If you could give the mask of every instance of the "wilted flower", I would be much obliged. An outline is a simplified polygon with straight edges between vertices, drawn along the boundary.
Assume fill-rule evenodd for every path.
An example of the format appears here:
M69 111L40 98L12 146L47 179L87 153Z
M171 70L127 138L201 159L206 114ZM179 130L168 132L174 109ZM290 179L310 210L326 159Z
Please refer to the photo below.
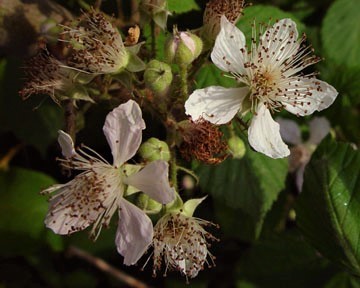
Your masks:
M157 271L161 269L164 258L165 268L164 277L168 270L175 270L180 272L188 278L195 278L201 269L203 271L205 263L210 267L214 265L214 261L215 257L208 251L209 244L209 240L213 241L217 239L203 228L206 226L216 225L208 221L193 217L192 215L196 207L205 198L188 200L184 205L184 208L176 212L170 212L164 215L157 223L154 227L154 234L153 245L154 249L153 258L154 262L153 271L154 276L156 276ZM206 260L209 255L211 263ZM194 206L189 209L186 206Z
M267 29L263 35L256 41L256 32L254 28L250 52L246 50L246 42L243 33L222 15L221 22L221 31L217 37L211 57L216 66L224 71L229 73L240 83L246 86L238 88L225 88L217 86L213 86L193 91L185 104L186 112L194 121L201 117L215 124L223 124L229 122L240 111L243 115L249 111L253 114L248 132L250 145L256 150L272 158L280 158L289 155L290 151L281 138L278 124L272 118L271 113L284 109L296 115L301 116L312 114L315 110L320 111L332 104L338 93L332 86L315 78L313 74L302 75L298 73L303 69L319 61L318 57L312 56L310 47L302 46L305 38L298 39L298 34L295 23L290 19L282 19Z
M245 4L245 0L225 0L221 1L217 0L210 0L206 5L203 17L203 24L202 31L201 35L205 38L214 41L220 30L221 15L224 15L231 23L236 24L236 23L242 15Z
M69 42L74 48L73 54L70 65L87 72L99 74L117 73L127 66L129 59L129 53L125 47L119 31L105 18L104 14L93 11L88 12L83 14L82 18L68 27L64 27L64 34L67 34L69 38Z
M153 228L151 220L142 210L123 198L125 191L131 187L136 191L143 191L157 201L164 204L174 200L174 191L168 184L168 166L167 162L159 160L151 163L142 168L124 163L133 157L139 147L142 137L142 131L145 127L140 108L136 102L129 100L126 104L122 104L107 115L103 130L113 155L113 165L109 164L106 160L93 150L88 147L84 146L75 150L71 137L64 132L60 131L58 140L65 158L60 160L64 167L82 172L69 182L65 184L57 184L45 189L42 193L58 192L50 198L50 207L44 223L57 234L70 234L84 229L93 224L91 235L96 239L101 230L102 226L108 226L113 215L117 210L119 214L118 228L116 235L116 244L118 252L124 256L124 264L131 265L137 262L152 241L153 233Z
M43 51L29 60L25 70L27 81L23 89L19 92L23 100L25 100L33 94L48 94L57 104L63 98L69 96L70 91L74 88L75 76L74 72L58 60L45 51Z
M216 164L222 162L227 156L227 145L223 139L223 133L219 129L219 128L208 121L201 118L196 121L186 120L180 123L179 128L179 133L181 136L181 142L179 145L179 149L185 160L189 161L193 158L208 164Z
M330 131L331 126L328 120L324 117L316 117L309 122L309 130L310 134L307 141L303 142L301 136L301 132L296 122L288 119L278 118L276 120L280 125L280 132L281 136L285 142L295 146L290 148L289 165L289 172L295 172L295 182L299 191L301 191L303 183L304 171L307 164L310 160L312 154L317 146Z

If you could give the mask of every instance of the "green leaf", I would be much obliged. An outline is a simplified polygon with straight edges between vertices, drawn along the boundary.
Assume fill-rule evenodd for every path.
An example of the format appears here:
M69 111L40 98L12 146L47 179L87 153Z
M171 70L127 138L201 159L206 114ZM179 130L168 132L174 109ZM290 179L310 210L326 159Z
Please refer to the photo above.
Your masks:
M182 1L176 0L168 0L168 10L171 12L178 13L176 14L184 13L188 12L192 10L200 10L199 6L198 5L195 0L180 0Z
M323 287L327 288L360 288L360 280L356 278L345 272L341 272L332 277L328 283Z
M360 3L358 0L336 0L329 9L324 19L321 33L325 54L330 58L334 60L338 64L344 64L350 68L360 68L360 23L359 19Z
M290 18L296 22L299 33L300 34L305 31L305 26L292 14L284 11L276 7L268 5L256 5L248 7L244 10L245 16L241 17L236 26L243 32L246 37L248 43L250 42L252 33L252 25L255 21L258 28L258 24L268 24L272 25L277 20L286 18Z
M253 151L248 147L244 159L228 159L216 166L202 166L198 169L200 180L200 184L203 189L211 194L216 198L222 201L230 208L235 209L239 209L241 214L245 214L248 222L249 218L254 226L253 233L249 239L256 239L260 233L264 218L279 194L285 188L285 181L288 169L287 164L287 159L272 159L262 154Z
M290 287L294 288L313 287L323 287L323 285L334 272L336 268L330 265L330 263L317 254L315 250L300 237L294 230L288 232L257 243L248 250L240 259L237 269L238 278L249 281L259 287L274 288L285 288Z
M43 189L51 185L56 182L50 177L42 173L20 168L11 168L8 172L0 171L0 209L1 213L0 222L0 231L7 237L0 237L0 243L1 247L6 247L7 253L12 251L20 254L35 243L29 243L33 241L37 242L39 239L43 239L52 246L56 244L59 249L58 239L46 237L46 232L44 224L44 220L48 207L48 203L45 198L38 193Z
M232 87L236 87L237 84L235 80L231 78L224 76L222 71L219 69L213 64L207 64L209 65L204 65L197 74L196 77L195 83L196 85L196 89L204 88L209 86L216 85L217 85L229 88Z
M41 96L35 95L31 97L26 101L22 101L17 92L21 89L20 76L22 74L20 66L25 65L14 59L7 60L3 82L0 88L1 92L0 97L0 121L2 130L10 130L16 136L27 144L34 145L42 154L46 154L46 148L56 139L58 130L62 128L63 120L63 110L51 100L49 96ZM39 108L34 110L35 106Z
M337 142L331 141L329 137L320 145L313 155L311 160L306 169L303 188L297 204L297 216L298 224L305 235L318 250L325 256L334 261L343 265L353 273L359 276L360 272L360 192L360 152L353 149L351 145Z

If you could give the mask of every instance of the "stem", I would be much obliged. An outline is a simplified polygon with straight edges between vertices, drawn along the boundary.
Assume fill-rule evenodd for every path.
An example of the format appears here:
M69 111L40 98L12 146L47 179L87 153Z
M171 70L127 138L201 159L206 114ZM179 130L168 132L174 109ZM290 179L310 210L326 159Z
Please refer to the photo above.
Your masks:
M23 146L23 144L17 144L16 146L11 148L0 160L0 172L1 170L5 171L9 169L9 164L10 162L13 158L19 151Z
M70 99L63 102L65 102L65 110L64 114L65 120L65 132L66 132L70 135L74 142L75 142L76 130L76 113L73 100Z
M182 171L190 175L195 179L196 183L197 186L199 183L199 177L191 170L181 166L177 166L177 169Z
M153 19L152 18L150 22L151 28L151 58L155 58L156 56L156 30L155 32L156 27L155 23Z
M177 172L178 168L177 170L176 158L176 154L175 147L173 147L172 149L171 147L171 152L170 169L170 179L176 191L178 190Z
M86 1L82 0L78 0L77 3L78 1L79 6L87 11L88 11L92 8L91 7Z
M186 101L188 97L188 83L187 78L188 74L187 67L186 65L180 65L180 80L181 90L181 94L183 101Z
M93 6L94 6L94 9L98 11L98 9L99 11L102 3L102 0L96 0Z
M137 288L148 288L149 286L142 282L137 279L130 276L118 269L110 265L102 259L94 256L85 251L73 246L70 246L67 252L69 257L75 256L87 261L96 267L100 270L109 274L118 280L126 284L127 286Z

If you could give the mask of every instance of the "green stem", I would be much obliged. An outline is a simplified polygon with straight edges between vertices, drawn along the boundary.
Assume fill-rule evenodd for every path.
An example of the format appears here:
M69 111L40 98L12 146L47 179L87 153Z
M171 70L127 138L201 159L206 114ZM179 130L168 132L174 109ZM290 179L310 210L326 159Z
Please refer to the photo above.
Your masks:
M181 94L183 101L186 101L188 97L188 83L187 79L188 73L187 66L185 65L180 65L180 80L181 90Z
M199 183L199 177L191 170L181 166L177 166L177 170L180 170L190 175L195 179L196 183L197 186Z
M156 30L155 32L156 27L155 23L153 19L152 18L150 22L151 30L151 59L155 58L156 56Z

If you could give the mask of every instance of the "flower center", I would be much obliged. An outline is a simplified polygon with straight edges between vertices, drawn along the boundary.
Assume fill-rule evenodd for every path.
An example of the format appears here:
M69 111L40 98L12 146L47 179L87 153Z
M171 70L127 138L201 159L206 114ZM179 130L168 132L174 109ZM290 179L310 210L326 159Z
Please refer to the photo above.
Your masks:
M254 69L254 73L250 80L250 88L251 92L250 99L252 103L252 110L255 110L259 103L262 103L266 105L268 109L273 110L278 110L283 107L279 100L276 96L278 96L281 89L280 88L281 79L283 78L280 69L274 69L270 70L269 68L258 68L253 64L256 68Z

